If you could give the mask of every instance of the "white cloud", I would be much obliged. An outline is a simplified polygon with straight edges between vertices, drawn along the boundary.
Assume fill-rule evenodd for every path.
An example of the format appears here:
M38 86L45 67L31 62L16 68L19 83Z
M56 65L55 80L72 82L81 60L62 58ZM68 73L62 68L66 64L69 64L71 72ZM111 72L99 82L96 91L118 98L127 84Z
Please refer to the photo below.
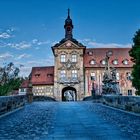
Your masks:
M14 59L19 60L24 58L28 58L32 55L26 54L25 53L20 55L16 58Z
M31 71L32 67L24 66L20 68L20 71L19 76L26 77L28 77Z
M38 39L33 39L32 42L34 44L36 44L38 41Z
M48 44L51 42L49 40L45 41L40 41L37 39L33 39L32 42L33 45L40 45L38 46Z
M128 43L129 44L125 44L111 43L105 43L97 42L94 40L93 40L86 38L87 39L78 40L81 42L89 48L93 47L96 48L131 48L132 44Z
M54 41L50 44L53 46L58 43L60 42L58 41Z
M5 32L4 32L0 34L0 38L2 39L6 39L11 38L11 35Z
M88 42L89 47L102 48L131 48L131 44L124 44L110 43L102 43L92 42Z
M32 44L28 43L24 41L23 42L17 43L16 44L12 43L11 43L6 44L12 48L14 48L20 50L31 48Z
M0 60L5 60L6 59L13 58L13 55L8 52L1 54L0 55Z
M16 29L17 28L11 27L3 31L2 29L0 32L0 39L8 39L14 36L13 33Z

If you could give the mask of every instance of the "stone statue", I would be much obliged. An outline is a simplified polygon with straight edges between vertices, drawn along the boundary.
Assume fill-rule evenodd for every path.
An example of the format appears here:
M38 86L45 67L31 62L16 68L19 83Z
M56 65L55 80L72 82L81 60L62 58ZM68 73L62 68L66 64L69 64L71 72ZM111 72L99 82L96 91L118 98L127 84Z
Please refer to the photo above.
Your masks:
M105 59L106 63L105 70L103 78L102 94L120 94L119 85L119 84L116 80L116 68L111 67L113 68L111 68L109 65L109 58L110 58L106 53L106 58Z

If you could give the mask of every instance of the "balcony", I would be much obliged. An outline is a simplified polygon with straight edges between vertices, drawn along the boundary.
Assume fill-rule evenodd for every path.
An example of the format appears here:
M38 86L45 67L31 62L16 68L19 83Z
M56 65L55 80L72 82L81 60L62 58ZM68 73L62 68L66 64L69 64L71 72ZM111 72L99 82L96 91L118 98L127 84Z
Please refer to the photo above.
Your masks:
M68 85L68 86L80 83L80 81L78 77L63 77L59 79L58 82L60 84Z

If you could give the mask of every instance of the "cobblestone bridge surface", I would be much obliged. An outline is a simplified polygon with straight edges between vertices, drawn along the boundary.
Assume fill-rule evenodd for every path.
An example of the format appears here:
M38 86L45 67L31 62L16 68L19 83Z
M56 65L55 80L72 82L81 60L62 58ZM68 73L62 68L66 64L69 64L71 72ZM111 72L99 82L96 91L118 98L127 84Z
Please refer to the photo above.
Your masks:
M4 117L0 118L0 140L131 140L140 139L140 117L104 106L100 104L89 102L34 102L33 104L27 105L22 109L18 111Z

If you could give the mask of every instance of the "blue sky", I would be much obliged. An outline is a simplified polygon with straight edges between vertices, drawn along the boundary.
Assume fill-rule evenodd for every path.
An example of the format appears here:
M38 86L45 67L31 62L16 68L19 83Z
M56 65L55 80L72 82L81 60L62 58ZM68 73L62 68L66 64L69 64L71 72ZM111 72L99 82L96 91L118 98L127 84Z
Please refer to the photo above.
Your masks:
M0 66L12 61L17 66L21 68L21 76L27 76L30 72L32 66L42 66L53 65L53 55L51 50L51 46L62 39L64 36L64 21L67 16L67 9L70 8L70 14L74 25L73 36L78 40L88 47L131 47L133 37L135 33L140 27L140 11L139 13L140 1L138 0L0 0Z

